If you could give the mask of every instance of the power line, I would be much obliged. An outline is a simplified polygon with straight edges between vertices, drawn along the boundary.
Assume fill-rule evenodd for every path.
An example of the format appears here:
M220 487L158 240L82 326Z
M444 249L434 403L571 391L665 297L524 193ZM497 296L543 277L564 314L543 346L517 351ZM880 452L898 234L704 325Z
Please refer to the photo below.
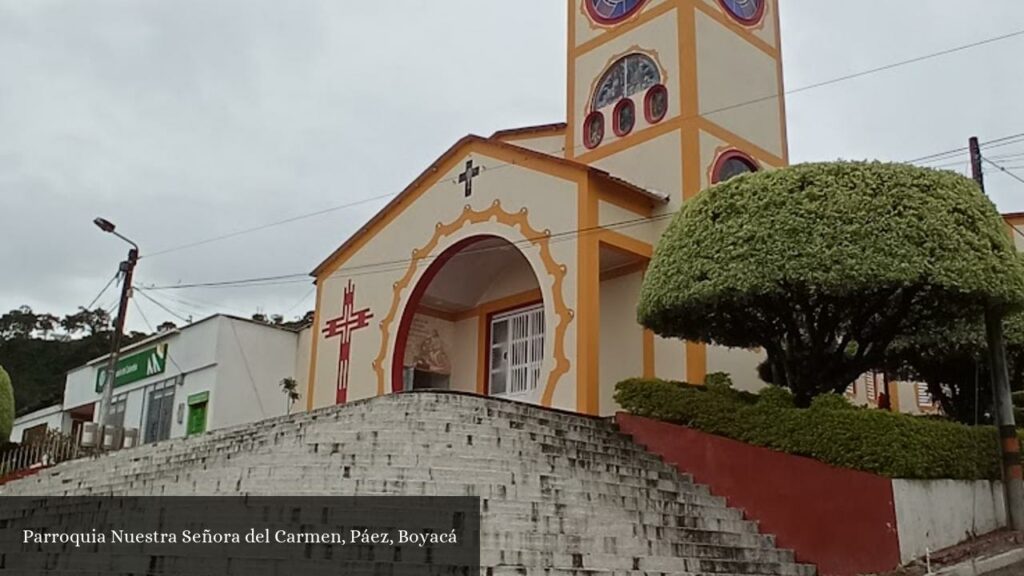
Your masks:
M134 304L137 311L152 334L155 335L159 333L157 329L155 329L146 316L142 308L137 299L132 299L132 303ZM185 375L187 373L177 363L170 350L168 350L166 356L175 367L181 375Z
M1010 33L900 61L814 83L785 91L781 95L793 95L886 71L929 60L978 47L1024 35L1024 29ZM393 198L397 193L387 193L356 201L270 223L161 250L146 256L150 258L199 246L299 221L375 201ZM696 115L680 117L682 120L703 117L780 98L780 94L761 97L714 109ZM910 161L907 163L916 163L936 156L967 151L966 147ZM518 164L514 163L501 163L489 167L490 171ZM559 149L544 154L553 155L567 151L564 146ZM581 145L573 148L574 152L585 147Z
M340 210L357 206L392 197L394 194L388 193L335 206L314 212L295 216L290 218L229 233L161 250L144 257L150 258L199 246L275 227L326 214Z
M309 273L297 273L293 274L270 276L233 280L160 286L150 286L145 289L162 291L198 288L229 288L277 286L300 283L309 281ZM396 260L376 262L341 269L331 277L342 275L351 277L390 272L404 267L413 262L412 257ZM652 217L643 217L603 226L597 226L576 230L570 230L545 236L555 242L591 232L616 229L673 217L676 211ZM984 145L989 148L999 146L1016 139L1024 139L1024 132L987 141ZM967 151L965 147L923 157L919 159L907 161L907 163L915 163L929 158ZM503 249L504 246L466 250L458 256ZM960 166L968 161L966 160L937 165L936 168L947 166ZM529 244L541 237L518 240L512 245ZM423 259L428 262L439 256L428 256Z
M308 272L296 274L223 281L146 287L146 291L159 291L198 288L241 287L255 287L272 286L310 281ZM660 215L633 219L606 225L600 225L529 237L508 243L513 246L528 246L538 240L548 239L552 243L566 241L586 234L629 227L645 223L651 223L674 217L677 210ZM413 257L394 260L375 262L344 268L334 273L331 277L338 276L355 277L371 274L385 273L404 268L413 262ZM457 255L460 257L507 249L506 245L480 248L470 248ZM431 262L440 255L432 255L417 259L426 262Z
M311 296L315 293L316 289L315 285L310 288L308 292L292 306L285 310L285 314L289 314L307 300Z
M191 318L187 318L175 312L163 304L159 302L137 286L132 287L142 296L169 314L182 321L188 323L192 322Z
M803 87L786 93L787 95L837 83L904 66L929 60L1004 40L1024 35L1024 29L1010 33L936 52L855 73Z
M114 274L103 288L90 303L85 309L88 310L92 310L93 308L111 286L118 279L120 275L120 270Z
M949 159L953 156L968 151L968 147L963 147L946 151L906 161L904 162L913 164L920 163L928 163L944 161ZM985 142L980 145L990 149L1012 144L1019 142L1024 142L1024 132L1023 132Z
M145 287L146 290L156 291L198 288L237 287L248 285L258 286L265 285L273 285L280 281L287 280L294 280L300 278L307 282L310 274L306 273L294 274L252 278L246 279L183 284Z
M1024 178L1018 175L1006 168L983 156L982 155L982 159L986 162L990 164L1012 178L1023 184L1024 184Z
M162 291L201 288L237 288L250 287L257 288L295 284L309 281L309 273L290 274L250 278L244 279L146 287L145 290ZM562 241L591 232L598 232L602 230L612 230L660 220L673 217L677 212L673 212L651 217L643 217L603 226L597 226L576 230L569 230L540 237L523 239L512 243L513 245L530 244L545 237L554 242ZM403 268L412 262L412 257L396 260L376 262L341 269L333 274L332 277L343 275L351 277L390 272ZM1015 139L1024 140L1024 132L988 141L983 145L988 148L1000 146ZM459 254L460 257L477 253L504 249L505 245L478 249L469 249ZM906 162L913 163L932 157L944 156L965 151L967 147L935 154ZM937 168L945 166L958 166L964 164L967 160L933 166ZM439 256L429 256L422 259L429 262ZM1001 166L998 168L1021 180ZM293 307L298 305L307 298L308 294Z

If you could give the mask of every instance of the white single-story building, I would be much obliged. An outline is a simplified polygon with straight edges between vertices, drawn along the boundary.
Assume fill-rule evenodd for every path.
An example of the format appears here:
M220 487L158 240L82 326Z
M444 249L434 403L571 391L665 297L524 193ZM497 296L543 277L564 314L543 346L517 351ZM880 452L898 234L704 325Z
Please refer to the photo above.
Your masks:
M308 371L310 330L301 330L220 314L183 327L166 331L121 349L111 408L115 425L138 429L140 442L149 443L257 421L286 414L292 404L280 385L285 378L296 378L298 391L303 392ZM69 372L66 377L63 403L17 418L11 440L19 442L50 429L77 435L83 422L96 421L109 356L103 356Z
M10 437L13 442L23 443L46 434L46 430L70 430L72 425L70 414L64 412L61 403L28 413L15 419Z

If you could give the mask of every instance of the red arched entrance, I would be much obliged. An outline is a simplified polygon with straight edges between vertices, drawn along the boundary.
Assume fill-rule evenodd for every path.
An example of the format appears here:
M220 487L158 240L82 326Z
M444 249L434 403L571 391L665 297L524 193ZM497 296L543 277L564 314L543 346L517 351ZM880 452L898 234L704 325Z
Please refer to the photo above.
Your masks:
M392 392L423 388L436 388L488 393L492 377L500 377L496 389L507 390L506 380L514 380L520 390L526 385L536 386L543 356L543 308L536 273L518 247L503 238L492 235L478 235L459 241L434 258L414 288L403 311L395 338L392 361ZM492 350L492 336L500 339L511 328L498 319L499 330L494 336L489 332L492 320L502 314L515 314L515 310L530 310L533 316L515 324L520 336L513 346ZM518 370L508 378L499 373L510 356ZM531 325L535 333L533 339L529 339Z

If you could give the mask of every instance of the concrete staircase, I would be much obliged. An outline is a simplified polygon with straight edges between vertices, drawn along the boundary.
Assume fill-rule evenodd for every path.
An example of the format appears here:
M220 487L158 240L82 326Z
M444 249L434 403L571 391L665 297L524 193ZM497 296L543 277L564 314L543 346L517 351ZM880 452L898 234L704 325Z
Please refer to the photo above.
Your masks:
M164 442L91 459L70 462L0 487L0 495L168 495L375 495L480 496L482 517L481 550L482 573L492 576L514 575L583 576L662 574L698 574L814 576L814 567L796 564L792 551L775 549L773 536L760 534L757 525L719 498L618 433L611 422L514 403L454 393L410 393L383 397L175 441Z

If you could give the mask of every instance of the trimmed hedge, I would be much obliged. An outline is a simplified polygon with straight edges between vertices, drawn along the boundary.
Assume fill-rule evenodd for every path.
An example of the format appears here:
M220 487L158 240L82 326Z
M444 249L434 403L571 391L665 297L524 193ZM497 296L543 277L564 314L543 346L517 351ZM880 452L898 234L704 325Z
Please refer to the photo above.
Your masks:
M810 457L835 466L854 469L894 478L921 479L995 479L1000 477L1000 456L997 433L994 427L970 427L951 422L853 407L841 395L820 396L809 409L795 409L788 391L774 387L766 388L755 402L735 390L718 387L700 388L680 383L660 380L632 379L617 384L615 399L624 410L636 415L684 425L701 431L792 454Z

